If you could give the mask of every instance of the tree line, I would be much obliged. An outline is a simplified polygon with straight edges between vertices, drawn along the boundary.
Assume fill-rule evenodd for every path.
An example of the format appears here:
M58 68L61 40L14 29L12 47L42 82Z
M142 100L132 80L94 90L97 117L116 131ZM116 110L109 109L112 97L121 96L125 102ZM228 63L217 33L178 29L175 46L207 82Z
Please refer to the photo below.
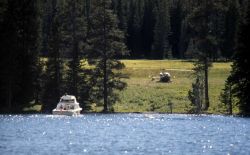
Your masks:
M194 61L194 71L195 79L188 94L192 107L189 112L196 113L202 113L203 111L207 111L210 105L209 98L208 80L209 68L212 67L213 60L215 55L219 56L217 51L224 49L228 56L230 52L233 62L232 69L230 74L226 81L225 86L221 94L220 99L226 108L228 114L233 114L233 106L239 107L239 113L243 115L250 115L249 88L249 68L247 67L249 64L249 57L247 53L249 48L249 45L247 37L249 34L249 22L250 8L249 2L245 2L241 12L237 12L236 9L239 1L228 1L229 6L226 10L223 7L223 1L212 1L203 0L193 3L194 9L191 13L188 18L190 25L191 39L195 45L193 51L195 54L196 61ZM226 11L226 24L231 23L231 25L227 25L224 29L224 35L222 29L218 31L217 26L217 22L222 22L215 19L219 15ZM220 36L231 37L227 39L221 39Z
M232 76L236 74L237 62L243 60L237 58L237 50L243 50L245 46L240 39L248 29L242 25L248 24L249 7L248 0L154 0L55 0L1 0L0 5L1 60L0 65L1 69L0 84L1 112L20 112L32 102L44 104L42 108L44 112L52 110L61 95L65 93L74 94L81 103L84 109L89 109L93 102L104 106L104 111L112 111L112 105L119 99L114 90L121 90L127 86L121 79L127 77L119 71L125 66L118 60L123 58L130 59L144 58L149 59L185 59L196 58L196 79L189 94L190 100L196 105L205 103L204 109L207 110L209 106L208 89L208 70L214 60L222 59L234 61ZM231 79L236 78L229 77L235 94L241 91ZM201 93L201 99L194 98L197 93Z
M31 105L42 103L42 112L50 112L55 106L62 95L66 93L74 94L80 102L83 109L88 110L93 102L102 105L104 112L112 111L112 106L118 99L117 95L115 90L121 90L127 86L121 79L125 77L120 71L124 66L118 59L126 55L128 51L124 42L125 39L124 34L118 27L118 22L117 17L113 11L110 0L94 0L90 1L74 0L24 0L20 1L10 0L1 1L1 12L0 17L1 21L1 46L2 50L1 65L1 76L0 80L1 86L1 112L22 112L24 107Z
M148 0L113 0L113 8L119 19L119 27L126 33L126 43L130 52L129 58L138 58L155 59L174 58L178 59L193 58L195 55L195 44L193 39L192 26L190 22L190 17L197 8L197 5L206 2L201 0L154 0L156 1ZM244 17L244 13L246 9L247 0L223 0L215 1L213 0L210 2L214 4L209 12L213 12L209 18L211 19L213 23L210 28L213 31L214 39L217 45L211 54L211 57L215 60L222 58L226 60L231 59L234 53L235 40L240 20Z

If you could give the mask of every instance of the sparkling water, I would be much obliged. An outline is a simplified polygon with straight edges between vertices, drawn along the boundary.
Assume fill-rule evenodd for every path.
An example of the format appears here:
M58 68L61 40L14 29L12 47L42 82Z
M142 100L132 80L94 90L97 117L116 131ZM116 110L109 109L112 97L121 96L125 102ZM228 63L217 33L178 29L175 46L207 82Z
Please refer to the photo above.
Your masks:
M150 114L86 114L75 117L46 115L0 115L0 155L17 154L28 154L32 155L47 154L98 154L102 155L123 154L148 155L155 154L198 155L202 154L221 155L246 155L250 154L250 118L233 117L213 115L184 115Z

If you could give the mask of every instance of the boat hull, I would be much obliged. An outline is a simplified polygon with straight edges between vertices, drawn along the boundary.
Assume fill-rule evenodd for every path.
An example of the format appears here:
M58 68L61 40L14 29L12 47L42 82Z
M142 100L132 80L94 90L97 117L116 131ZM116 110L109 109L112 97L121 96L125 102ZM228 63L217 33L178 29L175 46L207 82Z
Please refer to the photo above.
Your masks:
M82 109L80 108L81 109L67 110L60 110L54 109L52 113L54 115L60 115L73 116L80 115L80 113Z

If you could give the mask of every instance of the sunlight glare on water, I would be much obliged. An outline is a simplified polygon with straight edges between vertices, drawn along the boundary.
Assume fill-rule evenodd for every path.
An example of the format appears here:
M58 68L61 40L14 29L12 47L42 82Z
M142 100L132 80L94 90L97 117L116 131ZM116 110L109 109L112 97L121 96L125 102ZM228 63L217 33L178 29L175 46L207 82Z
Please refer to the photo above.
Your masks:
M233 154L242 155L250 153L250 118L231 117L212 115L182 115L152 114L87 114L75 117L48 115L0 115L0 150L1 154L89 154L179 154Z

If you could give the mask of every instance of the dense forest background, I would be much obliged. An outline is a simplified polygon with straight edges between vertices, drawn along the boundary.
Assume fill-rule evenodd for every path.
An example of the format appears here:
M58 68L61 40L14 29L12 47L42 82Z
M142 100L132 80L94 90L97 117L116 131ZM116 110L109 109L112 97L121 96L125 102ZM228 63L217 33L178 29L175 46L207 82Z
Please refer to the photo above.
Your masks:
M197 7L197 4L202 3L204 1L186 0L158 0L154 1L150 0L113 0L113 7L115 12L118 16L119 21L119 26L126 34L126 44L131 52L129 58L141 58L154 59L175 58L179 59L186 58L192 58L195 51L195 47L192 38L192 34L190 24L190 16ZM216 5L209 9L213 10L213 14L209 17L212 21L210 30L214 35L214 40L219 42L218 45L212 54L213 59L221 58L230 59L234 52L236 35L239 22L244 15L246 4L247 1L229 0L212 1Z
M122 66L117 59L185 59L196 58L197 46L196 47L197 35L201 33L195 25L204 24L194 12L197 10L203 12L208 15L205 22L213 49L209 54L209 58L213 61L220 60L231 60L236 52L237 42L237 36L240 29L240 23L243 23L246 19L248 0L221 0L211 1L213 5L202 10L199 10L200 6L206 3L206 0L124 0L101 1L106 14L104 18L113 23L112 25L93 16L102 15L97 11L102 11L94 0L1 0L0 5L0 36L1 58L0 64L1 70L0 88L1 112L19 112L31 102L40 103L48 103L43 105L44 111L50 111L55 105L59 97L64 93L63 90L76 95L86 110L92 102L102 97L99 93L106 89L99 85L104 81L92 80L91 76L99 77L114 69L121 69ZM129 54L122 52L117 54L111 53L104 53L104 62L114 62L117 64L105 69L103 73L97 76L96 72L100 72L99 68L108 67L94 61L100 57L93 54L95 48L102 50L102 46L98 47L98 34L93 33L95 29L98 30L97 25L102 26L102 24L113 30L106 34L116 38L108 42L124 42L126 45L116 44L115 49L110 48L109 51L120 49L123 51L129 51ZM86 60L97 67L93 70L88 68L81 60ZM116 89L121 89L125 87L125 84L119 83L116 87L114 83L111 85ZM114 81L121 78L117 75L112 77ZM106 99L110 102L116 99ZM117 37L112 35L117 33ZM94 83L96 87L93 89Z
M112 0L112 8L118 19L118 26L125 34L126 38L125 43L130 51L130 55L124 58L135 59L141 58L150 59L155 59L174 58L179 59L188 58L192 58L195 48L190 27L190 23L189 18L197 3L201 3L201 1L189 0L158 0L154 1L150 0ZM211 31L215 36L215 40L219 42L217 47L212 54L212 58L216 59L220 58L231 59L234 52L237 32L239 22L243 18L246 11L246 6L247 0L220 0L216 2L214 14L210 17L213 21L214 24L210 27ZM46 36L48 36L51 15L49 2L39 0L40 18L43 43L41 52L45 57L47 54L47 49L48 40L46 40ZM84 16L86 21L89 20L91 9L91 0L84 0L77 2L78 7L82 7L82 16ZM66 1L61 0L57 6L61 13L65 12L68 6ZM67 55L66 50L64 55ZM63 20L62 15L60 15Z

